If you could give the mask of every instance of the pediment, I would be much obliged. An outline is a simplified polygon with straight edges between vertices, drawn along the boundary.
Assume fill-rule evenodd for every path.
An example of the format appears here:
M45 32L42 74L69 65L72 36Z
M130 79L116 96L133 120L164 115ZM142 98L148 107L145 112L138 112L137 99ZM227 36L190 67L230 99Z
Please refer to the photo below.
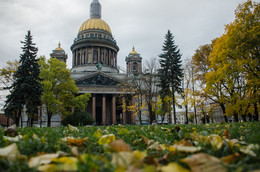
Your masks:
M98 72L99 73L95 73L95 74L85 78L81 79L80 79L76 81L75 82L77 86L115 86L121 83L117 80L102 73Z

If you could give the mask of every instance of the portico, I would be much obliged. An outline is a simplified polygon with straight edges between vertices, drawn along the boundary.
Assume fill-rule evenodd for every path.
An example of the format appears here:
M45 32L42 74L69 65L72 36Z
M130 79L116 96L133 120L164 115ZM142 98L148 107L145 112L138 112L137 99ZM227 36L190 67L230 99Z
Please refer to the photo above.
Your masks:
M99 71L95 73L83 78L76 80L76 84L79 89L79 93L87 93L85 92L91 93L92 97L88 103L86 111L92 114L93 118L97 125L125 124L131 124L135 123L135 118L131 112L124 108L123 104L125 103L125 96L130 93L126 93L121 85L123 85L120 81L113 77L108 74Z

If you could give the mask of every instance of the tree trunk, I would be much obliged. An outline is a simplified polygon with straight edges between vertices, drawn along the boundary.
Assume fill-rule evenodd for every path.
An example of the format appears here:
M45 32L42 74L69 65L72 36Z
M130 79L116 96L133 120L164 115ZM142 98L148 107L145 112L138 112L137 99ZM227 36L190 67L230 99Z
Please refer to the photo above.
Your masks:
M35 116L31 115L30 126L31 127L33 127L34 117Z
M224 114L226 113L225 110L225 105L222 103L220 103L220 104L223 114L225 121L226 122L228 122L227 116Z
M48 116L47 121L47 127L51 127L51 120L53 113L52 115L52 111L51 113L47 108L47 118Z
M197 120L196 109L196 105L194 103L194 114L195 122L197 125Z
M242 115L243 121L246 122L247 122L246 117L246 115Z
M189 123L188 114L188 105L185 105L186 113L186 119L185 124L188 124Z
M20 121L19 111L17 115L16 113L14 116L15 123L18 128L19 125L19 121L20 123L19 119ZM15 112L14 111L14 113L15 113Z
M254 103L254 109L255 113L254 117L254 121L258 121L259 115L258 114L258 110L257 103Z
M21 114L21 110L18 110L18 118L20 119L21 117L21 128L23 128L23 119ZM19 126L19 119L18 121L18 125L16 126Z
M176 115L175 102L175 94L173 90L172 93L172 97L173 101L172 99L173 103L173 119L174 117L173 121L174 119L174 124L176 124ZM171 124L172 123L171 112L169 115L169 123Z
M42 107L40 107L40 127L42 127Z
M142 123L141 112L139 110L138 114L138 118L139 118L140 125L142 125Z
M236 112L234 115L234 120L235 122L239 122L238 118L238 114Z

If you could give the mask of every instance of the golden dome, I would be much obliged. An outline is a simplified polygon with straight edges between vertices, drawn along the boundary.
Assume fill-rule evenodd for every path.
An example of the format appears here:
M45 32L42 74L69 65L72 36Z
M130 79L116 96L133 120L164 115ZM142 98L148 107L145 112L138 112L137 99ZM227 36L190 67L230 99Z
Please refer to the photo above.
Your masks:
M58 45L58 47L54 50L63 50L64 51L61 47L60 41Z
M130 51L130 54L138 54L135 50L134 46L131 53Z
M93 29L97 29L104 30L108 32L112 35L112 34L111 30L109 26L104 20L97 18L92 18L90 19L89 19L82 24L79 30L79 32L84 31L82 30Z

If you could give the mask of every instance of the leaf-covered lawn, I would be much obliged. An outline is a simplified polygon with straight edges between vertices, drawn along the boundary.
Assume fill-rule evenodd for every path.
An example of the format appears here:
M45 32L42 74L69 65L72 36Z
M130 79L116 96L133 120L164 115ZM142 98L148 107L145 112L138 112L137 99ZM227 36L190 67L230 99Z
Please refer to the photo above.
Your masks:
M171 171L196 171L200 172L221 171L247 171L260 170L260 123L234 123L230 124L183 125L130 126L124 125L103 127L99 126L81 127L76 128L72 126L56 128L18 128L19 135L15 137L4 136L4 129L0 128L0 171L105 171L152 171L160 171L164 172Z

